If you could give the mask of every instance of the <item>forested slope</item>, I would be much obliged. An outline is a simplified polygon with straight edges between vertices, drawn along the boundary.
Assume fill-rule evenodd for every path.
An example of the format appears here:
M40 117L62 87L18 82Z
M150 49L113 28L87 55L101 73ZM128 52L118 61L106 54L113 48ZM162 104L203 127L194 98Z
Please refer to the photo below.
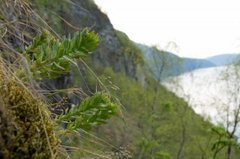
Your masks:
M140 49L123 33L114 29L107 16L101 12L92 0L54 0L50 1L44 0L34 0L30 3L24 0L13 1L1 0L0 22L1 26L1 48L0 77L5 77L5 80L0 80L0 98L4 100L0 104L0 126L1 131L0 138L0 158L102 158L125 159L129 158L144 159L169 159L173 158L180 159L206 159L213 158L224 159L226 152L225 143L219 142L226 137L224 132L219 133L218 129L198 115L184 101L165 89L145 68L145 59ZM238 158L239 151L234 144L234 150L231 155L232 159ZM36 134L35 138L30 138L31 134ZM25 113L26 108L29 112Z

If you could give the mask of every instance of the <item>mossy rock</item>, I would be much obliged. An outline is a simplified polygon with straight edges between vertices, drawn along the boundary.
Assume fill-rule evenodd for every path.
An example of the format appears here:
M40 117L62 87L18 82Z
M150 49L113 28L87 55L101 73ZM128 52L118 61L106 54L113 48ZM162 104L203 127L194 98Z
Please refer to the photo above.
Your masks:
M58 154L59 142L56 137L54 131L54 123L50 116L47 106L35 95L28 89L24 87L21 83L6 66L0 58L0 158L6 159L10 158L19 159L17 158L26 159L39 159L44 158L48 159L53 158L58 158Z

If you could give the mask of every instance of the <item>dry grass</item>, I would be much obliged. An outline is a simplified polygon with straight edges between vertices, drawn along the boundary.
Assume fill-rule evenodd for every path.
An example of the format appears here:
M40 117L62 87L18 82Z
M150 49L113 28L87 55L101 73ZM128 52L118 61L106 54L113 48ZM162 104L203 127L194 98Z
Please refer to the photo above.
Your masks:
M51 117L51 113L49 110L50 105L46 104L44 96L55 96L57 94L62 93L62 90L42 90L32 77L27 60L23 56L20 52L24 52L25 47L29 45L35 36L44 29L48 30L56 36L59 37L54 31L34 10L32 10L27 0L0 0L0 66L0 158L19 158L23 159L52 158L58 158L61 156L66 156L62 158L70 158L66 152L66 147L61 146L55 133L59 133L55 129L54 121ZM87 70L97 79L103 89L107 91L107 89L85 62L82 61ZM88 96L80 89L69 88L68 91L72 91L75 96ZM85 153L93 153L92 148L86 149L82 148L68 147L67 149L74 151L82 151ZM95 144L102 144L108 147L110 143L107 143L88 132L85 132L93 137L94 137ZM100 156L102 155L94 152L93 156ZM66 20L61 19L70 25ZM116 148L112 144L110 147ZM59 103L55 103L55 105L59 105Z
M57 151L59 147L59 142L55 135L54 130L54 123L50 116L48 109L42 101L37 98L37 96L32 94L30 90L23 86L15 76L13 71L9 69L7 65L1 60L0 63L0 97L1 101L0 114L0 151L3 158L57 158Z
M23 159L36 158L58 158L59 142L55 134L55 125L46 104L42 100L42 96L34 89L35 85L34 81L31 77L28 64L25 59L20 53L28 45L32 39L40 30L40 29L36 22L37 19L34 12L26 0L0 0L0 55L1 53L0 62L0 139L0 158L19 158ZM20 69L23 72L19 72Z

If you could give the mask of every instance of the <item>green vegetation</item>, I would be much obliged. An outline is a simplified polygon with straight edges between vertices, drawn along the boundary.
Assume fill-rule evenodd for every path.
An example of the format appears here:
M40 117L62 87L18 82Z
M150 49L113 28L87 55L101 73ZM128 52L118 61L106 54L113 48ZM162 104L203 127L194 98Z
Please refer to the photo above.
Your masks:
M63 34L60 34L64 31L60 24L62 23L63 18L61 14L62 11L68 12L69 10L69 1L65 0L50 0L52 1L46 0L32 0L31 4L32 4L38 17L42 19L43 20L37 22L42 24L40 25L44 27L42 28L47 28L61 35ZM55 29L52 29L53 28Z
M37 86L35 79L40 81L58 78L63 75L70 72L71 65L78 65L74 60L79 60L86 56L95 49L99 41L98 35L87 29L85 29L80 32L75 33L72 38L65 38L59 39L55 37L48 31L44 30L32 40L31 44L20 54L21 49L12 47L11 44L12 40L4 37L7 36L12 38L18 35L13 35L13 37L6 32L1 33L7 42L5 44L2 40L0 44L7 45L6 49L0 51L4 53L0 60L0 100L0 158L52 158L60 158L68 155L62 146L64 142L60 140L65 133L59 126L63 122L67 125L66 129L67 133L74 133L75 130L80 129L90 130L94 126L104 124L110 118L117 113L117 105L112 102L110 96L106 93L97 93L82 100L77 107L68 109L63 114L58 117L53 110L53 106L61 103L51 103L47 104L45 100L46 96L38 91L42 89ZM5 5L13 6L12 2L6 2ZM5 11L1 17L6 17L7 13Z
M95 70L104 84L109 90L113 96L118 98L122 105L122 115L114 118L105 126L101 130L97 131L95 135L118 147L122 146L131 151L133 158L154 158L158 159L185 158L199 158L208 159L214 157L215 153L214 145L218 144L219 136L213 130L213 125L198 115L196 115L192 109L188 107L187 103L173 94L157 83L154 79L146 78L147 84L144 86L135 80L127 77L121 73L114 73L111 68L105 68L103 72L101 67L100 69ZM90 74L86 74L83 80L88 81L90 88L94 90L100 81L92 79ZM217 159L225 159L226 157L227 146L221 148L222 151L217 151ZM233 159L237 159L239 151L238 148L233 146L234 148ZM113 133L110 140L108 137L109 132ZM220 138L224 140L224 137Z
M115 30L115 32L119 41L122 45L123 46L123 50L122 51L124 56L125 54L126 58L131 58L131 56L134 60L134 63L137 64L143 64L144 60L143 55L140 49L136 47L136 45L130 40L126 34L120 31Z
M161 85L157 86L156 82L149 79L149 83L148 87L144 87L134 80L127 78L121 74L112 73L111 69L105 69L103 77L110 77L105 81L105 85L109 86L109 90L113 86L109 84L109 80L120 88L117 91L112 88L112 93L119 98L124 107L124 119L129 130L124 130L124 127L116 128L120 131L117 138L126 133L132 143L124 142L125 145L131 145L130 149L132 149L134 153L134 158L176 158L180 154L179 158L193 158L197 156L201 157L210 158L213 154L211 150L211 146L216 136L212 135L210 131L212 126L211 124L205 121L199 116L196 115L187 105L183 100L178 98L173 94L169 92L163 87ZM152 105L155 105L154 112L152 112ZM156 87L158 87L159 92L156 92Z
M64 38L61 42L57 39L47 32L44 32L37 36L33 40L33 44L28 47L24 53L24 55L29 61L31 65L31 71L33 72L33 76L37 79L41 79L41 77L48 78L46 79L56 78L60 75L70 72L70 64L75 64L74 60L76 60L86 56L89 53L95 49L99 41L98 36L92 32L86 29L81 32L75 33L72 39L68 39Z
M4 24L0 28L1 39L0 43L3 47L1 51L0 65L0 158L93 158L132 159L225 159L227 149L231 144L231 159L239 158L239 146L233 136L229 137L225 130L214 126L193 111L183 99L177 97L159 84L161 77L157 78L149 73L145 73L146 62L140 49L123 33L119 31L112 32L121 45L122 58L126 64L122 67L131 67L138 71L144 82L126 76L124 72L114 72L112 68L98 63L94 68L93 58L89 57L82 60L95 50L99 42L99 38L96 33L87 29L77 32L70 38L52 34L63 30L62 20L58 15L60 11L64 13L68 10L70 5L77 5L58 1L46 1L34 0L32 6L43 15L47 14L42 19L31 12L30 6L25 0L3 0L0 12L0 23ZM69 84L77 88L64 88L60 90L45 90L40 87L48 82L57 83L59 78L70 76L75 79ZM77 104L68 99L63 105L64 112L60 113L55 113L54 106L61 106L61 101L53 101L47 99L51 96L55 97L55 93L62 98L74 94ZM85 5L87 12L93 12L97 8L91 0L82 0L81 4ZM11 23L11 17L6 10L11 10L18 23ZM161 63L156 63L160 69L169 65L166 60ZM106 56L108 49L101 47L98 51ZM116 61L121 59L110 50L111 56ZM26 28L22 30L20 24L24 23ZM159 60L162 60L163 53L159 53ZM43 25L43 19L48 23ZM128 61L134 62L129 65ZM162 75L160 70L158 75Z
M67 124L67 129L70 130L75 130L79 129L90 130L93 126L105 124L109 118L110 119L113 115L116 115L117 107L116 105L112 103L110 99L108 94L99 92L90 97L87 98L82 101L79 106L76 106L69 110L70 111L66 114L61 115L58 117L58 121L62 122Z
M54 121L50 118L50 113L46 105L40 100L36 98L38 98L33 92L22 85L7 66L4 62L0 59L0 123L0 148L1 158L27 159L32 158L38 158L36 159L45 158L58 158L59 141L55 134L54 129Z
M214 152L214 154L213 159L217 159L219 157L219 153L225 149L226 148L228 148L228 153L229 153L227 158L230 158L231 152L229 152L229 146L231 151L232 149L232 147L239 149L240 147L238 146L240 146L238 142L230 136L232 134L228 134L225 129L225 128L219 126L217 127L218 126L212 128L212 132L218 136L218 140L216 140L212 147L212 149Z

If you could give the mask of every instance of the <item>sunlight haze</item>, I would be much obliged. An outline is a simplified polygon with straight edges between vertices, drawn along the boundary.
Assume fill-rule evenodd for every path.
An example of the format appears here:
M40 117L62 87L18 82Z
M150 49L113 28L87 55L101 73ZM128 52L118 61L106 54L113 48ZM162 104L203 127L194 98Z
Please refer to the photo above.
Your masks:
M133 41L149 45L158 45L162 48L171 51L180 56L202 58L212 56L217 54L234 53L238 53L240 49L240 12L239 1L235 0L203 0L199 1L187 0L147 0L149 1L141 0L95 0L103 12L104 12L109 16L112 23L115 28L126 33ZM172 47L167 47L167 42L174 42L177 44L178 48Z

